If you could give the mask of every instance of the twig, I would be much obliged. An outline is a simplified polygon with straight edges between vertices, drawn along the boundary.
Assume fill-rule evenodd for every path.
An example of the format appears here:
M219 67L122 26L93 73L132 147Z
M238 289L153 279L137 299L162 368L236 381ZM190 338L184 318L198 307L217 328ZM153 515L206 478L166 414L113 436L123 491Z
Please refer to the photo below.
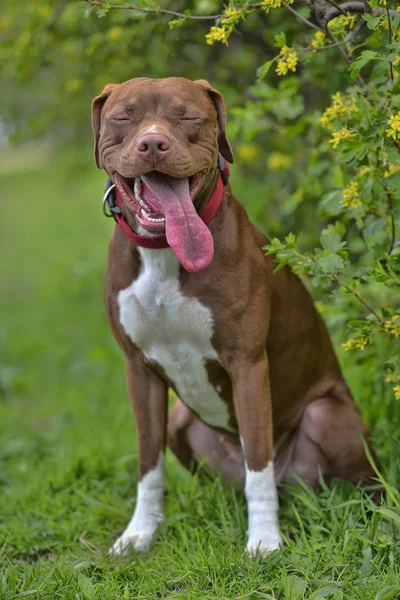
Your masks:
M318 31L323 31L320 27L316 25L304 17L294 9L288 4L285 1L281 4L290 12L297 17L297 18L310 27Z
M385 323L385 322L376 312L356 291L351 289L352 288L346 285L343 285L344 289L345 289L355 297L360 302L361 302L368 311L375 316L375 317L383 327ZM342 285L339 279L336 275L332 275L332 279L340 286Z
M389 10L386 6L386 10L388 22L388 26L389 44L392 44L393 36L392 26L390 12L389 14ZM390 77L393 84L394 78L393 65L391 60L390 62L389 60Z
M336 46L338 51L348 66L351 65L352 61L350 57L343 49L338 43L338 41L335 35L329 30L328 26L326 26L325 29L326 34ZM357 75L356 79L360 87L364 87L366 84L363 78L359 75Z
M227 15L223 13L208 15L191 15L166 9L158 8L143 8L132 5L112 5L104 3L102 0L84 0L90 5L102 8L115 9L130 10L144 14L164 14L180 18L192 20L217 20ZM260 8L263 4L261 1L256 3L251 3L247 5L246 9L255 9Z
M191 15L167 9L159 8L143 8L132 5L117 5L105 3L103 0L84 0L88 5L101 8L126 10L130 10L144 14L163 14L184 19L193 20L200 20L207 21L220 19L226 15L223 13L208 15ZM363 2L359 2L355 1L338 4L333 0L327 0L334 6L326 12L325 21L328 22L339 14L350 12L364 13L369 12L375 15L380 15L385 13L385 9L374 9L367 11ZM301 15L287 3L283 2L284 7L310 27L317 30L322 29ZM264 2L249 3L245 9L250 10L261 8ZM386 9L392 17L396 17L400 18L400 13L394 10Z
M389 211L391 224L390 227L390 241L389 245L388 254L389 256L391 254L394 248L396 239L396 228L394 215L393 213L392 196L390 192L387 192L388 202Z
M366 13L368 12L373 15L378 16L385 14L385 9L371 9L371 11L366 11L364 2L351 1L349 2L345 2L339 5L338 4L338 8L334 7L327 11L325 17L327 22L328 22L343 12L356 13ZM388 9L389 14L393 17L400 18L400 13L394 10Z
M323 46L318 47L310 46L302 49L300 50L304 52L307 51L319 51L334 48L339 46L344 45L350 42L350 37L349 35L346 39L330 44Z
M333 0L327 0L327 2L336 8L341 14L346 15L346 11L341 7L342 6L338 4Z

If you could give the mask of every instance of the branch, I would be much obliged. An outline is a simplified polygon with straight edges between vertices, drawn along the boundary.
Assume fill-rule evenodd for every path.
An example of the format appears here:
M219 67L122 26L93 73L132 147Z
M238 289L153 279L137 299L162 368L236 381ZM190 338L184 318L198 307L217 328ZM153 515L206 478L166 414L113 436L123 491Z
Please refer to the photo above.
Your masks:
M224 15L219 14L199 16L195 15L187 15L183 13L172 11L167 9L157 8L141 8L131 5L113 5L107 4L101 0L84 0L90 5L96 7L113 9L130 10L144 14L166 14L166 15L194 20L215 20L219 18ZM261 3L257 3L257 6L261 5Z
M308 26L314 29L319 31L323 31L322 29L304 17L294 9L291 6L285 2L282 4L287 10L293 14L304 23Z
M190 15L179 12L161 8L142 8L132 5L115 5L106 3L104 0L83 0L89 5L95 7L111 9L130 10L143 14L163 14L179 18L191 20L215 21L227 16L223 13L208 15ZM337 4L334 0L327 0L333 7L325 11L323 22L327 23L336 16L349 12L364 13L369 12L374 15L380 15L385 14L386 10L376 9L366 10L364 2L358 1L345 2L341 4ZM282 5L290 12L310 27L317 30L322 30L322 29L301 15L284 1ZM255 3L249 3L244 10L252 10L261 8L264 2L257 2ZM400 18L400 13L393 10L387 10L391 16ZM314 0L306 3L312 5L318 3Z
M227 16L223 13L208 15L191 15L166 9L158 8L142 8L131 5L112 5L107 3L102 0L85 0L89 5L102 8L115 9L130 10L144 14L163 14L189 20L216 20ZM260 8L263 4L263 2L249 3L246 8L250 10Z
M384 9L371 9L370 11L366 11L364 2L358 1L351 1L349 2L345 2L330 9L326 12L325 16L326 22L328 22L340 14L344 12L357 13L367 13L371 14L375 16L380 16L387 11ZM400 13L396 11L388 9L388 13L393 17L400 18Z
M386 8L387 17L388 21L389 43L391 46L393 39L393 35L391 19L390 13L388 8ZM389 65L390 75L392 83L394 82L394 78L393 65L392 61L389 61Z
M385 322L376 312L359 294L359 293L354 290L352 290L350 286L344 285L344 289L354 296L358 301L362 303L367 310L372 314L373 314L380 324L383 326L385 325ZM332 279L340 286L342 285L339 279L336 275L331 275Z

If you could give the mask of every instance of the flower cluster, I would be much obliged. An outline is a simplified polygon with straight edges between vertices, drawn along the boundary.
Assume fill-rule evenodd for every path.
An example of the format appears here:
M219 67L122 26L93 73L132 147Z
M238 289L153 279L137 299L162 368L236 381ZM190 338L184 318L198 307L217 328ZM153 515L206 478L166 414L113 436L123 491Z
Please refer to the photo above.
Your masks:
M368 345L369 341L366 337L362 336L361 336L357 338L351 338L346 342L341 345L343 349L347 352L357 349L364 350L364 348Z
M400 385L397 385L393 387L394 395L395 393L395 398L398 400L400 400Z
M344 98L340 92L338 92L332 96L332 102L331 106L327 107L319 120L320 124L327 129L332 129L336 120L350 115L359 110L357 106L355 97L348 98Z
M282 4L282 0L263 0L261 7L268 13L270 9L273 9L280 8ZM286 4L291 4L295 1L293 0L286 0Z
M348 14L349 15L341 15L330 20L328 24L329 29L336 35L345 32L345 29L348 28L351 30L353 29L356 23L356 15L352 15Z
M359 182L352 180L346 189L343 190L343 197L340 203L344 208L357 208L363 205L360 198Z
M384 176L387 177L388 177L393 174L400 171L400 161L397 161L397 164L395 164L389 163L387 168L384 172Z
M280 50L279 58L278 63L276 69L276 73L280 76L285 75L290 71L295 72L298 61L298 57L297 53L293 49L288 47L289 46L284 45Z
M216 42L221 42L227 45L229 37L235 28L238 22L244 17L245 12L235 7L228 8L227 7L224 12L224 18L222 18L219 25L212 26L206 36L206 42L208 45L212 45Z
M284 170L288 168L292 165L292 161L291 157L285 154L278 152L273 152L268 155L267 162L268 170L273 171Z
M342 140L351 138L357 135L356 134L356 133L352 131L346 126L345 125L342 129L335 131L332 132L332 139L328 142L332 145L335 150L339 144Z
M400 139L400 112L395 113L397 114L392 114L388 122L389 127L386 131L386 135L396 140Z
M228 28L219 26L212 26L210 30L206 35L206 42L208 45L212 45L216 42L221 42L227 44L228 39L230 34L230 30Z
M325 33L321 31L317 31L314 38L311 42L311 46L315 48L320 48L324 46L325 44L326 39L326 35Z
M390 318L391 319L386 320L384 326L384 330L388 332L396 338L400 337L400 315L395 315ZM398 319L399 321L398 325L396 322Z
M281 0L263 0L262 4L262 8L266 10L267 12L271 9L277 8L281 7Z
M370 174L372 169L371 168L370 166L365 166L361 168L359 172L359 176L362 177L365 175Z

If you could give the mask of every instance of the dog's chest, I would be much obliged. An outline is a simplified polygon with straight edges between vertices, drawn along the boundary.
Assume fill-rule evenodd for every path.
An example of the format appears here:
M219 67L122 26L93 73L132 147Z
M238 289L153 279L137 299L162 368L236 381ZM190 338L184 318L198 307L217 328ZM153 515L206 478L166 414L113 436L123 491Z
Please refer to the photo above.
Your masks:
M213 313L197 299L184 296L179 287L179 262L170 249L160 250L150 250L139 248L142 264L139 276L129 287L119 292L118 299L120 314L120 321L126 333L141 350L148 359L156 362L163 370L166 376L174 385L183 402L189 406L199 417L211 426L230 430L228 406L221 398L209 380L206 368L207 361L218 361L218 355L211 343L213 332Z

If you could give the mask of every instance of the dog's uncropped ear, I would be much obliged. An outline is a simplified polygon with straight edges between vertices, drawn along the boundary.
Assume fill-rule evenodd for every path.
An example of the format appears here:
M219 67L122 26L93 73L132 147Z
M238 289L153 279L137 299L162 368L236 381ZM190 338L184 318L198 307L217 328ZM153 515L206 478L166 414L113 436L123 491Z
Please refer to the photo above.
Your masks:
M101 168L99 157L98 144L100 135L101 123L101 112L104 105L106 101L110 96L113 91L120 85L118 84L110 84L106 86L101 94L93 99L92 104L92 111L91 113L92 125L94 136L94 151L95 161L98 168Z
M225 104L221 93L211 87L207 80L198 80L195 82L204 88L215 108L217 114L218 136L218 140L219 150L222 156L230 163L234 162L233 152L226 134L226 113Z

